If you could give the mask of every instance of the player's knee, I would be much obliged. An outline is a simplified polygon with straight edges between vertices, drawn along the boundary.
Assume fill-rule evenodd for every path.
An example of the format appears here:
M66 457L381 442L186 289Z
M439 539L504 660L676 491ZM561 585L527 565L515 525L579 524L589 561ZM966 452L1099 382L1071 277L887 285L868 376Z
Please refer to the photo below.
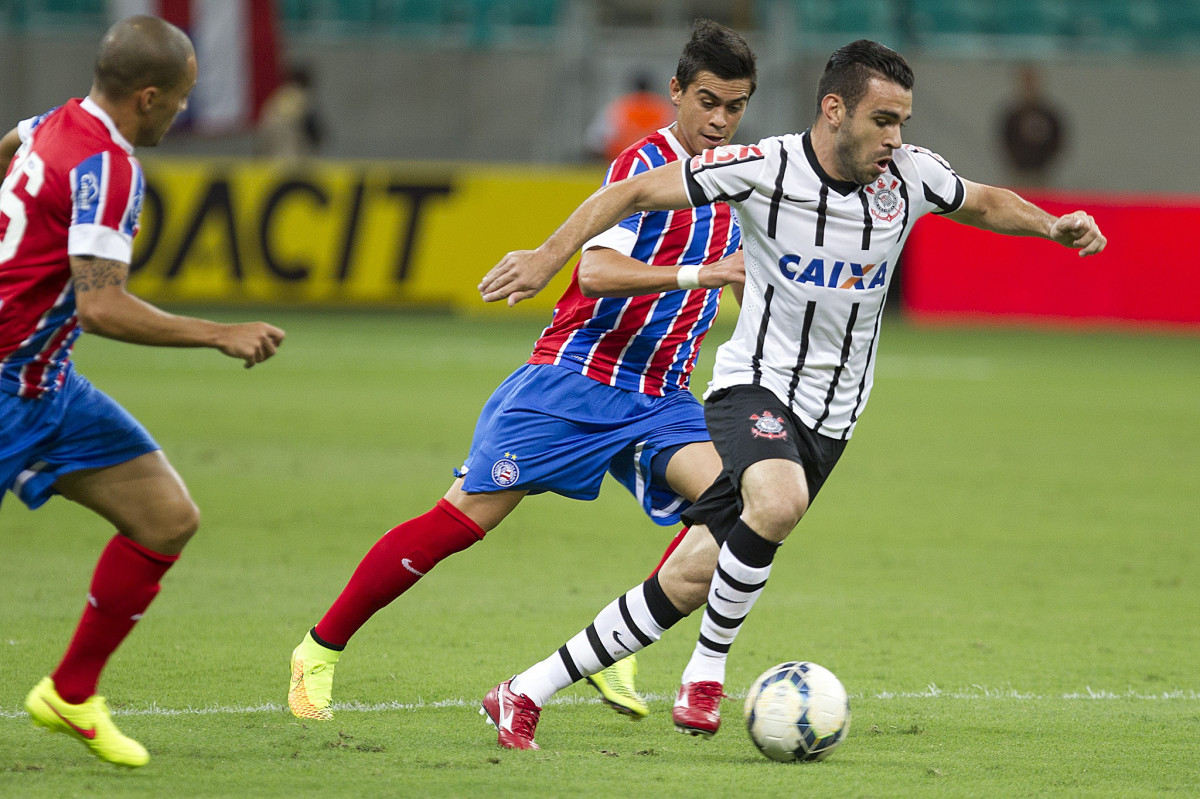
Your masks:
M808 508L807 491L800 493L782 493L758 497L753 501L747 501L742 516L753 529L761 535L776 540L782 540L798 523Z
M175 555L182 550L199 529L200 521L200 510L190 498L182 497L168 507L164 507L154 525L154 530L147 533L154 543L146 544L157 551Z

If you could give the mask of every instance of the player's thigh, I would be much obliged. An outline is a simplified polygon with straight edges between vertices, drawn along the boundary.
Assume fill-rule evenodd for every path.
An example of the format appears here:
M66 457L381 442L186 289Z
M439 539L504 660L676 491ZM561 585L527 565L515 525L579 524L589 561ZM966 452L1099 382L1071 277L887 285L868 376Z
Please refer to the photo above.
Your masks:
M517 506L528 492L518 490L514 491L480 492L466 493L462 488L464 480L460 476L452 485L443 498L470 518L486 532L495 528Z
M118 530L138 543L165 554L177 554L199 525L199 513L182 480L161 451L156 450L116 465L93 469L84 469L60 475L53 486L65 497L99 514L113 524Z
M706 602L708 590L717 562L720 547L706 526L696 525L690 528L687 534L659 571L659 581L668 597L680 612L689 613L697 609Z
M791 460L772 458L751 463L742 473L740 489L743 502L742 517L746 524L768 540L783 541L805 513L809 504L809 490L804 468L801 464Z
M666 474L667 481L671 489L690 502L695 502L700 496L716 479L722 472L722 462L720 456L711 441L703 441L689 444L677 451L671 458L667 465Z

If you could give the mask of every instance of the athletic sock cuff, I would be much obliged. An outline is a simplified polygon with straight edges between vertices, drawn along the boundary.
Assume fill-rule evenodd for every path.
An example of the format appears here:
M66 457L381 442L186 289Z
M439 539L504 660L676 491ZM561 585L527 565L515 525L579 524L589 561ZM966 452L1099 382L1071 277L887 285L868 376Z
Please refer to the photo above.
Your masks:
M435 508L444 512L468 530L477 540L481 540L485 537L485 532L477 523L447 500L443 498L436 503Z
M681 612L673 605L660 584L657 572L643 583L643 593L649 611L660 628L665 631L684 618L685 614Z
M339 645L331 643L321 638L318 634L315 626L310 630L310 634L314 641L321 646L331 650L339 652L344 651L345 647L345 644Z
M128 548L148 559L167 566L174 564L180 558L180 554L170 555L152 550L128 537L124 535L119 534L114 537L114 541L120 546Z
M760 568L768 566L772 563L776 553L780 547L780 543L769 541L761 536L739 518L724 543L736 558L751 568Z

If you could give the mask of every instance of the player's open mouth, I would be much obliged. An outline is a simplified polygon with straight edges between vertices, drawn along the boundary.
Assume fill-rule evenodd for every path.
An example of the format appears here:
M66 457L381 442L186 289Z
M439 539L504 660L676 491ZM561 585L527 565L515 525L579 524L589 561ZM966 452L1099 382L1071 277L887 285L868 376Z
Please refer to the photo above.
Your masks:
M726 141L724 136L716 136L704 134L701 134L703 139L713 147L725 145Z
M889 167L891 162L891 158L883 158L878 160L874 163L881 174L887 171Z

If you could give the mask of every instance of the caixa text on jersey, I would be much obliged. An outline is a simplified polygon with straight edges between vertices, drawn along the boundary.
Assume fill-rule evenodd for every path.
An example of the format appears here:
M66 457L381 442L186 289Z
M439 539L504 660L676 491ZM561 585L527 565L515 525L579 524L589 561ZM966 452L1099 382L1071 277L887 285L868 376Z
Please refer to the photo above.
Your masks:
M877 264L865 264L820 258L809 258L796 254L786 254L779 259L779 270L786 279L822 287L840 289L867 290L885 287L887 281L888 263L884 261Z

